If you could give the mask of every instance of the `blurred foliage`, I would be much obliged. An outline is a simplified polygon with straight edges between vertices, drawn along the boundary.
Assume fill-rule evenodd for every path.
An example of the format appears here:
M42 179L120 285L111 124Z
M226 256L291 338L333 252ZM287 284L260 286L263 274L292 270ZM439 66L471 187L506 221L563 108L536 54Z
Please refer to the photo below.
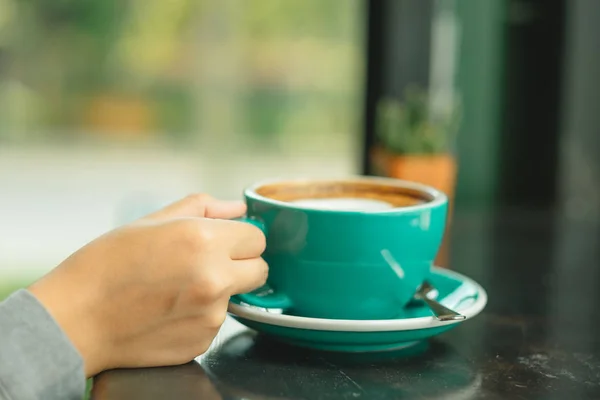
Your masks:
M243 17L247 37L254 39L263 39L275 36L280 37L302 37L308 34L316 37L344 39L352 34L355 27L348 23L352 19L352 15L357 6L356 0L330 0L326 1L318 0L259 1L253 0L243 2L244 8Z
M25 141L34 139L34 132L44 131L46 136L60 131L65 138L82 131L96 132L123 131L110 139L124 137L125 131L143 132L132 137L148 138L159 132L177 140L201 133L198 124L202 117L198 112L213 92L226 93L233 79L237 82L236 91L229 94L238 129L256 138L305 134L307 130L348 132L354 129L361 71L361 0L288 0L284 1L262 0L52 0L0 0L0 10L11 10L0 29L0 109L0 139L22 134ZM244 65L236 74L219 80L199 77L214 74L221 66L209 63L215 49L234 56L228 57ZM203 40L225 48L202 47ZM302 113L302 124L297 122L296 112ZM310 103L318 103L320 107L310 107Z
M460 122L461 112L458 102L454 100L439 112L432 112L431 99L425 90L415 87L409 87L406 91L403 101L392 98L382 99L378 105L376 117L376 132L379 143L389 151L398 154L432 154L450 152L454 144Z
M7 298L10 294L19 289L26 287L26 284L22 282L16 283L18 282L13 282L11 283L4 283L0 284L0 301L1 301Z

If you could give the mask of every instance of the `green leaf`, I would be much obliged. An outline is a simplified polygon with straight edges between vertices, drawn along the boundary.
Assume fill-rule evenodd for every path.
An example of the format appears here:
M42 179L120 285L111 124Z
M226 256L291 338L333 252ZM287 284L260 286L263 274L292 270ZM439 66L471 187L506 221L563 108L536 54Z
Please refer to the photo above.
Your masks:
M411 86L406 89L403 101L392 98L383 98L378 104L376 116L376 133L377 139L381 145L390 151L401 154L430 154L446 152L451 150L460 121L461 109L458 100L454 101L452 105L439 116L435 118L430 117L429 100L427 93L423 90L415 86Z

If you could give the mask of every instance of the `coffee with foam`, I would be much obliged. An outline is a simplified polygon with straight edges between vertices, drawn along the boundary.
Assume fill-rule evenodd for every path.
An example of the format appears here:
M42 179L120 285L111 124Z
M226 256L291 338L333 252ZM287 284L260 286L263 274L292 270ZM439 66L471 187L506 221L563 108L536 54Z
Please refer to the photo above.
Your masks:
M321 198L317 199L301 199L292 201L293 203L301 206L315 209L347 211L376 211L389 209L394 207L390 204L383 201L372 199L350 198Z
M302 207L325 210L354 211L381 211L394 208L405 207L421 204L430 200L428 194L405 187L387 184L376 181L345 180L343 181L290 181L264 185L256 189L257 194L275 200L292 203Z

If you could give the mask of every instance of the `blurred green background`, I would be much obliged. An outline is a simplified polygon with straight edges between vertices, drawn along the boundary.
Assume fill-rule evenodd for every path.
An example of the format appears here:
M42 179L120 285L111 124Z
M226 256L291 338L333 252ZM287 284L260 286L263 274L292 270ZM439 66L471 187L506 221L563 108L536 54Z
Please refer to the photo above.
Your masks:
M2 20L0 19L3 81L1 96L3 102L0 134L4 142L14 144L130 141L140 143L160 142L161 146L183 146L200 142L207 135L239 139L235 134L258 144L277 142L284 147L292 142L296 145L329 137L336 147L347 142L358 121L355 109L360 98L362 68L361 57L362 1L333 0L326 2L311 0L272 1L122 0L85 1L1 0Z
M289 0L283 1L241 0L0 0L0 225L0 296L50 270L70 253L100 234L190 192L207 192L226 199L239 199L244 186L268 176L312 176L320 174L342 175L359 172L363 70L364 1L354 0Z

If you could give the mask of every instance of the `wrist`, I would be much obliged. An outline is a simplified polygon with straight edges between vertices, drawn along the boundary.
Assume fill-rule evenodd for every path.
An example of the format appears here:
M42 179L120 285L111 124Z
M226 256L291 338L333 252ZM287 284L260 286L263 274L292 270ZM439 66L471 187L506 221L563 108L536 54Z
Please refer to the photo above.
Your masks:
M83 359L86 377L91 377L104 370L107 364L106 359L107 352L104 345L102 324L98 323L94 314L95 295L82 285L77 285L55 276L47 276L42 280L33 284L28 289L45 308L58 324Z

